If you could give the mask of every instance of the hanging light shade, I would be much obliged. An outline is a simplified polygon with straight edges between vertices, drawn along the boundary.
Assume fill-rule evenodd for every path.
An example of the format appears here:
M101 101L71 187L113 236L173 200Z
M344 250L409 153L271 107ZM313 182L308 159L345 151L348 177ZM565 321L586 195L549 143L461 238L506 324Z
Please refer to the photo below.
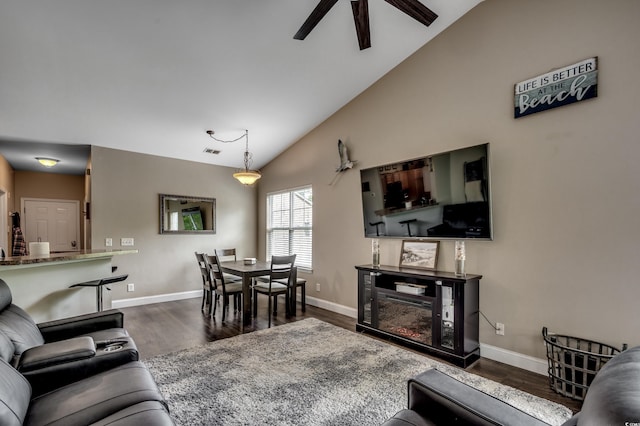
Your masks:
M244 155L244 170L241 170L233 174L234 178L244 185L253 185L257 180L261 178L261 174L259 171L250 169L252 162L252 155L248 149L248 130L245 130L245 134L246 144Z
M40 157L36 157L36 159L39 163L48 168L50 168L56 165L59 161L59 160L51 158Z
M241 183L245 185L250 185L254 184L257 180L261 178L261 174L257 171L247 170L246 171L242 171L234 173L233 176L236 179Z

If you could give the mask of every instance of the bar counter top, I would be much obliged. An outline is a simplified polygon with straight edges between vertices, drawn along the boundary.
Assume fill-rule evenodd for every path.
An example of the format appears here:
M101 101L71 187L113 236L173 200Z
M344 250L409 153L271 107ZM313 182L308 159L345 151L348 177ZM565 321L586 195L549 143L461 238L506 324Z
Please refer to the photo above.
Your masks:
M2 267L23 266L41 264L52 264L58 262L62 262L88 260L94 259L109 258L115 255L139 253L137 249L122 249L120 250L82 250L71 252L53 252L48 255L40 256L20 256L14 257L8 256L0 259L0 269L5 269Z

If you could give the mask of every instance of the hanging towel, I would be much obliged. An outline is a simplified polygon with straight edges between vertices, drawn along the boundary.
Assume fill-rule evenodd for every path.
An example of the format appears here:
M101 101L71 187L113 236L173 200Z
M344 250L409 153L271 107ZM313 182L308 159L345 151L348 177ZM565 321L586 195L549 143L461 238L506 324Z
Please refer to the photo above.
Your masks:
M23 256L27 255L27 251L26 244L23 234L20 227L16 226L17 227L13 227L13 239L12 252L12 256Z

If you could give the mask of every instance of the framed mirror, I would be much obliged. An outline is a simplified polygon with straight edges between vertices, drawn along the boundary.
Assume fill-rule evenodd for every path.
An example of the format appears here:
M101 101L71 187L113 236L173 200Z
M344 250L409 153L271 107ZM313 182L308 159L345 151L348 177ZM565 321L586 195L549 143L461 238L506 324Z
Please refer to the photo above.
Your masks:
M160 194L160 234L216 234L215 222L216 200L211 198L163 194Z

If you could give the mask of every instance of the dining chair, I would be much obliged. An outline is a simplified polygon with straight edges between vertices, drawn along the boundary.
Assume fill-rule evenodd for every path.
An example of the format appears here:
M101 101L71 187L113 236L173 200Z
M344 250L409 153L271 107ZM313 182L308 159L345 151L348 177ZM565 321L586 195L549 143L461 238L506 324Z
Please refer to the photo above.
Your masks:
M292 290L294 292L294 296L297 289L298 288L302 289L301 290L301 310L302 312L306 312L306 283L307 283L306 279L301 278L297 278L296 281Z
M201 306L201 310L204 310L206 304L209 306L209 314L211 314L212 304L214 303L212 295L213 295L213 290L211 280L211 278L205 257L207 255L204 253L195 252L195 255L201 275L203 288L203 293ZM215 301L217 303L217 296Z
M306 288L307 280L303 278L296 278L296 281L291 289L294 293L289 296L293 299L294 307L296 304L295 300L297 292L297 288L301 288L301 311L306 313ZM284 279L275 281L283 284L287 284L287 279ZM268 280L268 277L264 277L264 281ZM290 312L291 314L295 314L295 312Z
M233 295L234 308L234 312L241 310L243 284L240 282L227 283L220 267L220 261L217 255L205 255L205 260L211 279L213 287L213 294L215 294L217 298L221 297L223 302L222 311L222 320L224 323L226 316L226 311L228 310L229 302L229 298ZM217 304L214 304L213 308L212 317L215 315Z
M273 300L273 315L277 315L277 296L283 294L286 296L286 313L290 314L289 303L290 292L295 288L291 282L291 275L294 267L296 254L287 256L272 256L271 260L270 273L268 277L259 277L253 286L253 314L257 317L257 312L258 294L263 294L268 296L268 327L271 327L272 307L272 298Z
M214 251L220 262L227 261L237 261L236 248L227 248L225 249L215 249ZM225 278L225 282L228 283L243 281L241 277L223 272Z

